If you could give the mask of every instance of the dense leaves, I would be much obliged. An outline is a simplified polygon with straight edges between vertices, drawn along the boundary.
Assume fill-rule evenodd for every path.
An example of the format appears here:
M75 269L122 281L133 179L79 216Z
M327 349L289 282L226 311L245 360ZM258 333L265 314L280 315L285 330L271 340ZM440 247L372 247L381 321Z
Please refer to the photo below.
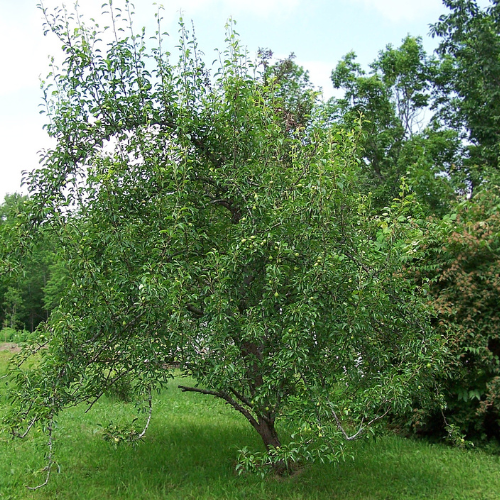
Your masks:
M467 200L457 205L454 212L440 221L430 221L424 235L418 260L413 264L417 277L431 279L430 291L433 298L432 303L436 313L436 328L446 340L449 352L446 368L438 377L446 401L445 414L448 422L455 425L472 436L498 436L500 427L499 410L500 343L499 334L500 318L498 308L500 297L500 198L497 186L489 184L471 200ZM426 425L443 425L441 411L433 421L428 417L420 420Z
M199 386L181 388L221 398L243 415L261 436L267 452L263 456L241 454L245 466L274 463L280 471L299 458L336 460L343 453L337 439L353 439L390 411L407 407L416 393L424 400L432 380L427 365L440 363L440 342L430 332L419 288L401 275L401 256L412 250L404 242L408 203L403 196L381 220L372 216L369 198L358 192L357 131L330 125L328 115L313 106L315 97L302 72L287 60L260 73L241 48L232 22L227 27L227 47L213 76L200 59L197 44L180 21L179 62L173 63L159 32L157 46L149 50L144 33L135 36L128 21L129 36L120 38L116 24L111 30L116 38L105 46L98 26L85 27L79 18L47 14L47 28L64 42L65 62L45 83L49 134L57 140L57 147L46 154L44 168L33 173L29 182L33 206L33 220L60 240L70 287L41 332L47 339L40 364L28 371L24 365L11 373L18 380L13 395L16 404L8 420L14 432L30 422L51 420L65 407L85 401L91 404L122 377L132 378L136 393L146 395L167 381L173 363L198 380ZM294 443L283 446L276 426L282 420L292 428ZM37 348L22 353L20 362Z
M360 123L362 130L360 145L363 164L361 180L365 190L373 193L374 204L381 208L390 204L396 194L402 178L407 177L420 202L432 213L444 213L455 189L460 188L456 174L457 153L461 150L456 131L443 130L429 122L428 108L431 103L431 93L439 64L425 53L421 39L407 36L398 48L388 45L370 66L370 72L366 73L357 62L354 52L347 54L338 64L331 76L333 86L345 92L343 98L331 99L329 105L331 116L334 121L349 129Z
M49 303L44 301L46 287L50 285L51 279L51 267L55 265L56 260L55 243L41 231L34 233L21 228L27 219L30 210L27 198L15 194L6 196L4 202L0 206L0 326L15 329L34 331L38 324L47 319L49 312L54 308L61 293L62 288L58 291L54 290L54 299Z
M488 167L498 169L500 100L499 88L500 66L500 5L497 0L492 0L488 8L481 10L476 0L444 0L444 4L450 9L449 13L441 17L437 23L432 26L432 35L442 37L438 51L441 57L441 65L439 75L436 79L434 92L436 98L434 106L438 111L439 118L450 127L460 132L468 141L468 159L467 165L469 180L473 186L479 185Z

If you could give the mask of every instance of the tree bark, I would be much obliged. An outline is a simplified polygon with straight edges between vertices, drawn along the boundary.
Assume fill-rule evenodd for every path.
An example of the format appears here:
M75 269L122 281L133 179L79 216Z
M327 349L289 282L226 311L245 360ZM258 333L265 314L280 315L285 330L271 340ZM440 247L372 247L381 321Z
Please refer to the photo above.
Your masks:
M274 420L260 418L259 416L257 421L250 422L259 434L268 452L272 448L279 448L281 445L277 432L274 425Z
M281 447L281 444L276 430L274 424L274 419L265 419L259 416L257 421L250 422L259 434L268 452L272 449L277 449ZM289 464L284 460L278 460L272 464L272 466L274 473L281 476L290 473Z

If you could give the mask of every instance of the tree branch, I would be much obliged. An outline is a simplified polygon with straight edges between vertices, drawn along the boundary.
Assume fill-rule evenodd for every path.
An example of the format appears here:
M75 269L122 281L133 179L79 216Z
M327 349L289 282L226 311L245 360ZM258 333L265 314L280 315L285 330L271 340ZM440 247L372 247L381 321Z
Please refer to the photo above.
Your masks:
M149 412L147 420L145 426L143 430L134 440L135 441L139 440L143 438L149 426L152 414L152 391L150 386L149 388L149 396L148 400L149 408Z
M343 427L340 419L335 411L331 402L328 402L331 412L335 420L337 426L347 441L351 441L357 439L370 425L386 416L390 412L390 407L381 415L375 417L370 421L363 426L364 416L361 421L360 426L357 432L351 436L348 435Z
M49 480L52 467L53 463L53 441L52 437L53 425L53 416L51 416L48 423L48 430L49 440L48 442L49 452L47 456L47 460L48 462L45 468L47 471L46 478L44 482L35 487L27 487L28 490L34 491L39 489L47 485Z
M224 393L195 387L181 386L179 384L178 388L182 390L182 392L196 392L207 395L211 395L220 398L224 400L235 409L245 416L252 426L257 427L258 423L252 415L247 409L242 406L228 395Z
M186 306L187 310L191 312L197 316L198 317L202 317L204 314L204 312L200 309L197 308L191 304L187 304Z

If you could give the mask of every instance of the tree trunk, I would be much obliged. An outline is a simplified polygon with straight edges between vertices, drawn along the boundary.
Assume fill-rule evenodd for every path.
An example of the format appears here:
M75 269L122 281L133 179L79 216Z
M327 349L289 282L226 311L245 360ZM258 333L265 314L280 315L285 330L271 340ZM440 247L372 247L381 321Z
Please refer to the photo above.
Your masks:
M274 420L269 419L265 420L258 416L258 421L253 425L261 437L265 446L268 452L272 447L277 448L281 446L278 436L277 432L274 425Z
M274 419L269 419L265 420L258 416L258 421L254 424L252 424L261 437L268 453L273 448L277 449L281 447L281 444L276 430L274 424ZM285 460L280 460L273 463L272 468L277 475L284 475L290 472L289 465Z
M273 449L279 449L281 445L275 426L275 419L271 416L274 414L270 412L265 415L260 415L254 416L249 409L245 407L226 393L198 387L178 386L184 392L196 392L221 398L242 414L255 429L262 439L266 449L269 453ZM282 475L286 473L290 473L289 463L284 460L279 460L271 464L276 474ZM239 400L248 405L244 397L240 396L235 392Z

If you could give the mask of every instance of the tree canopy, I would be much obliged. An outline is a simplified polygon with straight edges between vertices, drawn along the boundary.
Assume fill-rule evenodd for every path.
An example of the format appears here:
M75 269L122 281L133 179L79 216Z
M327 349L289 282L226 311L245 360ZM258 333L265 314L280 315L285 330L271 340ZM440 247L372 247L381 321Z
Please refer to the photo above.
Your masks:
M444 0L443 2L451 11L432 26L431 34L442 38L437 52L441 58L441 66L435 89L436 100L434 106L438 111L438 115L448 126L461 132L462 136L470 143L468 148L470 159L468 163L470 182L477 187L485 175L484 170L488 167L498 170L500 98L499 90L500 64L500 3L496 0L492 0L488 8L481 9L476 0Z
M373 192L373 204L379 208L387 207L397 194L402 177L406 178L423 207L427 207L428 213L443 214L448 210L449 203L459 190L464 190L464 177L457 165L461 165L462 147L459 134L455 129L444 128L436 122L429 109L432 104L436 78L441 72L438 60L428 56L423 47L421 38L407 36L399 47L387 46L370 65L369 74L356 61L356 54L351 52L343 57L331 74L333 86L344 91L344 97L330 99L329 106L332 120L351 130L357 122L361 122L362 136L359 144L362 161L362 172L361 181L366 192Z
M373 217L370 199L359 190L358 130L332 125L323 108L314 106L314 94L303 83L303 75L285 62L271 70L251 61L239 42L234 22L228 22L226 46L214 71L203 63L197 43L181 19L177 60L168 52L158 16L157 45L149 49L145 32L134 33L130 19L122 35L118 8L110 8L112 24L108 31L65 12L46 13L46 29L62 41L65 60L44 82L48 132L58 144L44 155L44 167L31 174L29 182L32 211L25 219L25 227L42 227L53 234L61 248L70 287L40 332L43 340L20 355L13 397L17 403L7 421L15 434L37 422L52 421L63 408L83 402L91 404L123 377L132 377L137 395L150 400L153 389L166 385L174 365L195 378L199 385L180 388L223 399L249 421L263 439L266 451L252 460L282 469L298 458L335 460L343 453L339 439L354 439L391 410L406 408L415 398L425 400L441 357L441 338L431 332L420 290L403 272L400 259L414 249L401 235L412 234L411 200L403 192L383 216ZM277 431L280 421L292 428L292 443L285 446ZM40 363L28 369L22 361L36 351L41 355ZM111 31L111 41L106 44L100 39Z

